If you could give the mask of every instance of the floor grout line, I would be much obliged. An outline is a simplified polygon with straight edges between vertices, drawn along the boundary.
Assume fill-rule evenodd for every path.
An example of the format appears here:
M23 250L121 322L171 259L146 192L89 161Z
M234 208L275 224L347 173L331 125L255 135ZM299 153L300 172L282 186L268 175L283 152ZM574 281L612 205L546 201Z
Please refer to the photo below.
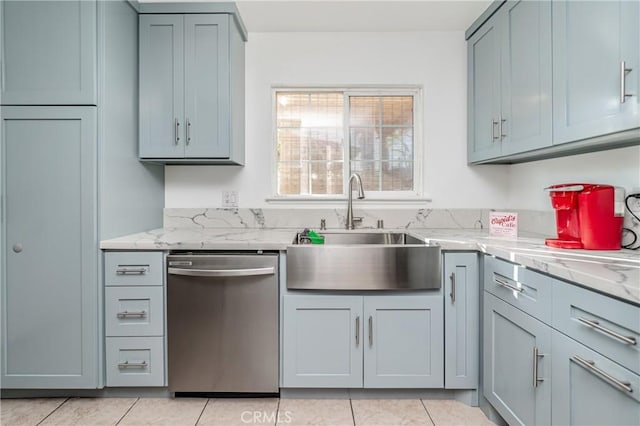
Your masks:
M352 400L353 399L349 398L349 403L351 410L353 425L356 426L355 416L353 407Z
M194 426L197 426L206 408L211 400L211 398L207 398L207 400L201 411L201 412L196 421Z
M68 397L54 409L39 422L35 425L39 425L41 424L55 412L71 398Z
M279 395L276 410L276 417L274 422L274 426L277 426L279 418L280 407L280 403L281 399Z
M419 399L427 414L432 424L432 425L436 426L436 424L428 410L425 404L423 399L421 398Z
M131 405L126 411L120 418L116 423L116 426L120 424L120 423L132 409L137 403L140 399L139 396Z

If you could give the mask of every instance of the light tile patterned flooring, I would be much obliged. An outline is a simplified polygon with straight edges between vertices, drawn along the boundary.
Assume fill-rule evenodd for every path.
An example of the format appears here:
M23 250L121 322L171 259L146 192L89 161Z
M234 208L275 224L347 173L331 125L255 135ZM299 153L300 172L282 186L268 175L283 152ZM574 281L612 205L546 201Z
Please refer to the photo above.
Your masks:
M45 398L39 399L4 399L0 401L1 426L27 425L79 425L83 426L106 425L214 425L225 426L244 425L287 425L325 425L329 426L358 425L374 426L425 425L442 426L493 425L478 408L470 407L456 401L407 399L393 400L350 400L272 399L138 398Z

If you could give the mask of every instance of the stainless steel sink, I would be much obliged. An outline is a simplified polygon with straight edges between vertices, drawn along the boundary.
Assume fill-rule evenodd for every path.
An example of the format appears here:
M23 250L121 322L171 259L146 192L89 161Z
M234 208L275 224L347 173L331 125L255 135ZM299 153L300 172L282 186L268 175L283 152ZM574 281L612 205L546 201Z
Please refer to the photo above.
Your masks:
M346 232L323 232L319 235L325 236L325 245L305 244L301 234L297 235L292 244L287 249L287 288L292 289L323 290L413 290L436 289L441 287L440 266L441 259L439 246L429 244L406 233Z
M387 232L383 233L363 232L323 232L319 234L325 237L325 245L347 245L370 244L382 244L393 245L397 244L404 245L408 244L415 245L426 245L423 241L406 233L399 233ZM293 244L306 244L303 234L297 233Z

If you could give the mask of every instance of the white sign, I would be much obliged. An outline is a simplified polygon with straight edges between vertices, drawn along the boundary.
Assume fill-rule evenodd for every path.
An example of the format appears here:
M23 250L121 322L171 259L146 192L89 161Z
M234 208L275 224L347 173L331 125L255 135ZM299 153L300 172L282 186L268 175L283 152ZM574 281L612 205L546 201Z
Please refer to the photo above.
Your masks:
M490 236L509 238L517 238L518 225L517 218L517 213L501 212L490 212L489 223L489 232Z

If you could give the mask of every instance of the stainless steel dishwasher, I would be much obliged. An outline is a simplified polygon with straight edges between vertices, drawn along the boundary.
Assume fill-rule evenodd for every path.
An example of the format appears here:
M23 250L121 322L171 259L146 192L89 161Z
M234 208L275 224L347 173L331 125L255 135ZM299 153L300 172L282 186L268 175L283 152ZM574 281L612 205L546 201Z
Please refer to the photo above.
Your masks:
M168 384L170 392L232 393L278 393L278 254L213 254L187 253L183 254L170 254L167 258L168 290L167 298L168 350Z

